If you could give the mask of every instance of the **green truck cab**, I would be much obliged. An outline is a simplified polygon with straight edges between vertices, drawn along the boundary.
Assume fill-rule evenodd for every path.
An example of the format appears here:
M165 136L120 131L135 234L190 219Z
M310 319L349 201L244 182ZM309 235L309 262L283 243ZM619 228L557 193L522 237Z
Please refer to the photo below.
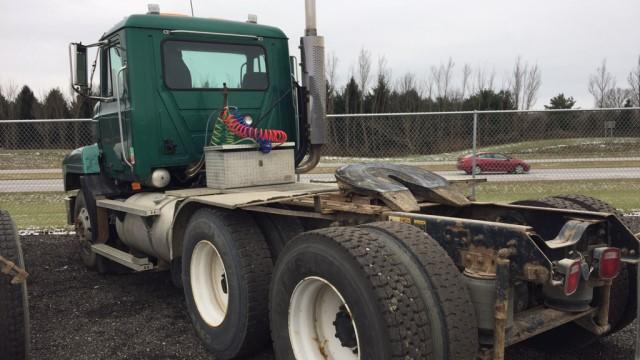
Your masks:
M259 128L278 129L286 132L289 140L296 143L298 164L308 149L305 139L300 139L300 118L305 119L297 104L305 101L293 75L295 63L290 60L287 37L279 28L253 23L170 15L147 14L128 16L104 34L98 43L89 45L98 48L96 59L100 65L98 94L91 96L98 101L94 113L97 138L97 144L78 149L64 159L63 167L66 190L78 188L80 175L101 173L105 178L124 183L136 182L153 188L152 175L157 168L170 175L170 186L185 186L199 179L185 175L185 171L200 161L204 146L208 144L214 123L223 106L224 86L228 89L229 106L237 107L242 114L254 120ZM72 43L74 88L86 95L91 86L86 80L87 46Z

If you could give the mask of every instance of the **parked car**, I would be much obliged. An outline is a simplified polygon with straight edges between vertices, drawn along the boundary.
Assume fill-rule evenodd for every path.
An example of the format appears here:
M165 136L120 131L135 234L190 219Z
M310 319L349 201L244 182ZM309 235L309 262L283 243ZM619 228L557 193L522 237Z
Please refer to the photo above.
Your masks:
M477 175L483 172L503 172L519 174L528 173L531 166L522 160L500 153L493 153L485 152L476 154L476 162L474 171ZM458 158L457 167L460 170L464 171L468 174L472 174L473 160L473 155L470 154L465 156Z

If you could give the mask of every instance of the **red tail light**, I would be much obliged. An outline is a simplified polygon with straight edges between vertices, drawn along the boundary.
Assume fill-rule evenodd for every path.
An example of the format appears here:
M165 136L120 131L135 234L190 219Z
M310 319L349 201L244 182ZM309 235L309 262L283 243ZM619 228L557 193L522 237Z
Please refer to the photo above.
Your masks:
M594 249L593 255L598 269L598 274L600 278L607 279L613 279L619 274L621 262L620 252L619 248L605 247Z
M564 291L565 295L569 296L577 291L581 276L581 264L580 260L564 259L558 262L558 268L559 272L565 274L564 283Z

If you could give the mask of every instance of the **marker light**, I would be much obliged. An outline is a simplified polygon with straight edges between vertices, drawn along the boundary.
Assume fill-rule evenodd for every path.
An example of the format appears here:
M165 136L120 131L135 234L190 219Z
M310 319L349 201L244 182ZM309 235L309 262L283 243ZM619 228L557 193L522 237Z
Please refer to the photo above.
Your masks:
M619 274L621 262L620 251L618 248L608 247L602 247L594 249L593 254L594 260L594 264L597 268L599 277L603 279L613 279Z
M563 259L558 262L558 272L564 274L564 291L565 295L569 296L576 292L578 288L579 283L581 276L581 260Z

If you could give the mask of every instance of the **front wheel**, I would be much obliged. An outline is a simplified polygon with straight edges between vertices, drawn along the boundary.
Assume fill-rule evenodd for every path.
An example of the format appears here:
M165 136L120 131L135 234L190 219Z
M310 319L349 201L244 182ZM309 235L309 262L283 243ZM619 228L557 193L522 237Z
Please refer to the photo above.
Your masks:
M482 168L480 166L476 165L472 170L472 174L473 173L476 175L478 175L482 173Z
M267 296L272 269L272 261L267 244L259 229L251 217L241 212L230 212L207 208L203 208L194 213L185 229L182 259L182 279L187 309L198 337L214 355L216 359L230 359L249 355L263 349L269 341Z
M525 172L525 170L523 166L521 165L516 165L513 171L516 174L524 174Z
M81 189L78 193L75 203L74 215L75 219L75 231L79 243L81 259L86 267L90 269L95 269L97 266L97 255L92 251L91 246L93 243L92 232L93 234L93 225L95 222L89 212L83 192Z

